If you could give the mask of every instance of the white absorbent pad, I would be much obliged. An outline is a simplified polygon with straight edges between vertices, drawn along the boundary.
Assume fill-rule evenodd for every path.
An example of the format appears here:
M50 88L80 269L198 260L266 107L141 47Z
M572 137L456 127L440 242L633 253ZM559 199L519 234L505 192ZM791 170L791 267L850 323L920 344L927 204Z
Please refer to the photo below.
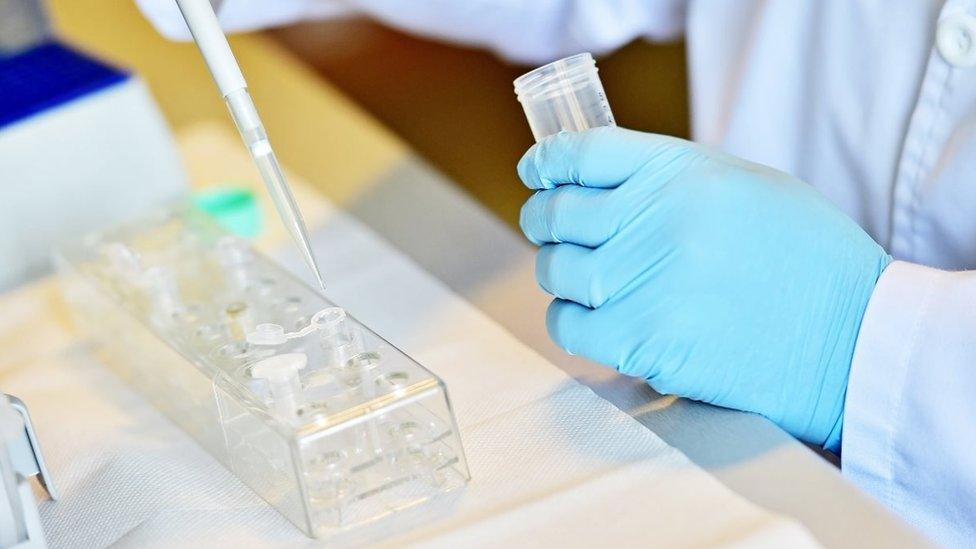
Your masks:
M464 490L440 504L438 519L391 533L383 542L397 545L408 542L438 546L645 545L688 546L732 545L807 546L816 543L800 524L754 506L724 486L653 433L545 360L352 218L321 199L298 190L331 283L328 296L446 381L456 413L473 480ZM52 547L147 546L261 546L314 544L173 424L103 366L69 328L53 282L49 280L0 297L0 389L23 398L31 412L62 500L40 504L41 517ZM235 141L198 136L202 150L226 147L231 158L237 149ZM305 267L288 247L281 260L298 273Z

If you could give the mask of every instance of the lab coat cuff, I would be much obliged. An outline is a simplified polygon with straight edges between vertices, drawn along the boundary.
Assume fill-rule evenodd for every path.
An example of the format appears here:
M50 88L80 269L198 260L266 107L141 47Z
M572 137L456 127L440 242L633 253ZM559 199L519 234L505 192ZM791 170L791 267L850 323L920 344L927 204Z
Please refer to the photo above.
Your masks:
M356 12L347 2L340 0L276 0L270 3L263 0L224 0L220 5L218 13L222 27L233 32L250 31L290 24L300 21L332 18L348 16Z
M910 263L895 261L889 265L880 278L870 299L860 330L854 353L846 397L841 445L843 474L863 489L884 500L893 482L893 454L897 433L893 418L906 388L911 359L928 309L938 288L946 283L946 272Z

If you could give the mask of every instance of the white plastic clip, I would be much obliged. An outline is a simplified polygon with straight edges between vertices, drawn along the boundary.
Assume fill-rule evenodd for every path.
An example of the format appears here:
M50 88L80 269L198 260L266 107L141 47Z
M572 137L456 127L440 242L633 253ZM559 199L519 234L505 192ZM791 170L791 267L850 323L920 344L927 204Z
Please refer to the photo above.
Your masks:
M41 486L53 500L57 500L57 493L51 478L45 466L37 438L25 406L18 398L0 393L0 453L0 507L0 545L20 549L34 549L45 548L46 544L29 478L37 476Z

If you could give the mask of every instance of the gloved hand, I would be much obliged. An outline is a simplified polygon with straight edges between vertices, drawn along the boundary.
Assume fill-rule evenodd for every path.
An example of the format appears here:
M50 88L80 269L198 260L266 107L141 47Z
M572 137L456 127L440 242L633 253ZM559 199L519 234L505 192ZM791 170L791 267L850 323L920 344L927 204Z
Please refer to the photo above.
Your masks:
M646 379L658 391L764 415L800 439L838 451L847 381L859 327L874 286L891 258L859 227L810 186L786 174L679 139L615 128L598 128L583 133L559 133L530 148L519 164L519 175L528 187L539 190L522 208L521 225L528 239L541 246L537 259L537 278L543 289L557 297L548 309L547 324L552 339L565 350L617 368L621 373Z

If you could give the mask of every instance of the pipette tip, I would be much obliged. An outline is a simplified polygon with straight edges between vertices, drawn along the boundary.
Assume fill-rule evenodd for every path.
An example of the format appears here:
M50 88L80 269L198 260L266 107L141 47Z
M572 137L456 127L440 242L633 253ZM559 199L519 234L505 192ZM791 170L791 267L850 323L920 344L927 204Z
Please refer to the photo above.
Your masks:
M324 293L326 289L326 287L324 279L321 274L322 273L316 272L316 277L319 289Z

